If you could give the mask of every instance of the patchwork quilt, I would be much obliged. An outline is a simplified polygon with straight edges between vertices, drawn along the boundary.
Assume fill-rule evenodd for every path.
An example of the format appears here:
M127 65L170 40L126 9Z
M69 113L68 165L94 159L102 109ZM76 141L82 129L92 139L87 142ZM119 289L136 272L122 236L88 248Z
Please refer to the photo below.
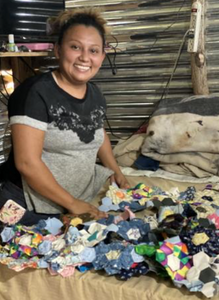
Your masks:
M18 272L27 268L42 269L47 269L51 275L60 275L65 278L74 275L76 270L83 272L91 270L104 271L109 275L113 275L122 280L127 280L131 277L153 273L167 281L171 278L175 286L179 288L184 286L191 292L198 292L209 298L219 295L219 184L214 186L208 185L202 190L197 191L195 187L191 186L181 193L177 187L165 191L156 186L150 187L140 182L135 187L125 190L120 189L115 185L110 186L99 209L109 212L113 210L122 212L117 215L109 213L107 218L96 221L85 222L80 218L67 215L62 217L62 221L54 218L39 221L36 225L29 227L17 224L11 226L5 225L0 234L0 263L6 265L11 269ZM138 217L134 213L141 210L142 215ZM149 290L146 284L144 289Z

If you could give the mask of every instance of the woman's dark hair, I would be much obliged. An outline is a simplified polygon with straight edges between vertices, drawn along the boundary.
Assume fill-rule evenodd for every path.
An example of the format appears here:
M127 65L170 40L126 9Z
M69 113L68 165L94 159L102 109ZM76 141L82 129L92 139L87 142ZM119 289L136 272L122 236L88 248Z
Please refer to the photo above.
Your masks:
M96 16L91 15L87 13L79 13L77 14L76 14L62 25L59 32L58 43L60 46L62 43L62 42L64 35L68 29L74 26L79 25L83 25L88 27L91 26L97 29L102 39L103 43L103 49L105 45L105 29L103 25L99 23L95 17Z
M106 21L101 15L101 11L97 8L83 8L81 9L76 9L63 11L56 17L52 17L47 20L47 33L51 35L55 35L58 36L58 42L57 40L58 45L62 45L63 38L67 30L72 27L78 25L83 25L88 27L91 26L95 28L99 33L102 39L103 43L103 48L104 50L105 42L105 37L107 29L106 25Z

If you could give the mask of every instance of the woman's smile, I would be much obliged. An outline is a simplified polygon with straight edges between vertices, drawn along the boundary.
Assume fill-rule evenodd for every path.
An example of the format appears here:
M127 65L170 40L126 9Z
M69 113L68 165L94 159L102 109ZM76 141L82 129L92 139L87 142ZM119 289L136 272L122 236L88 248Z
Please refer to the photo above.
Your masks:
M80 71L85 72L90 70L92 68L90 66L86 66L78 64L74 64L74 67Z

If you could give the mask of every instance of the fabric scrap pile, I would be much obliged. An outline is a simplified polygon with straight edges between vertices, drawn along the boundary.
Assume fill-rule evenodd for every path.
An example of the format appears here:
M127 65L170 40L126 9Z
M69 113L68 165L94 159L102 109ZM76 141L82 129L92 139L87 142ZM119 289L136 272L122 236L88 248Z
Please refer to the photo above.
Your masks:
M186 286L192 292L202 292L207 298L219 294L219 186L208 186L202 191L196 192L195 187L189 187L185 192L179 192L178 187L166 192L157 187L150 188L143 184L139 184L133 188L121 191L116 185L111 186L103 199L100 208L105 211L122 211L117 215L109 214L107 218L96 221L84 222L81 218L65 217L61 221L54 218L42 220L36 225L29 227L18 224L11 226L5 226L1 233L0 256L1 263L16 271L20 271L28 267L35 268L47 268L52 276L59 274L65 277L73 275L76 268L82 272L92 269L103 270L109 275L114 275L125 281L135 275L144 275L150 272L154 272L159 276L171 278L176 287ZM144 210L144 218L137 218L134 211Z

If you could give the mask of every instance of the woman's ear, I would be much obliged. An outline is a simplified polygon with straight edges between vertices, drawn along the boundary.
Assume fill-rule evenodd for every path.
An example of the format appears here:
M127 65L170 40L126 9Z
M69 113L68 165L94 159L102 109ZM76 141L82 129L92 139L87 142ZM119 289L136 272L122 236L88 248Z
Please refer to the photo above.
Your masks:
M59 45L56 43L54 47L54 53L56 58L59 59L60 57L60 45Z

